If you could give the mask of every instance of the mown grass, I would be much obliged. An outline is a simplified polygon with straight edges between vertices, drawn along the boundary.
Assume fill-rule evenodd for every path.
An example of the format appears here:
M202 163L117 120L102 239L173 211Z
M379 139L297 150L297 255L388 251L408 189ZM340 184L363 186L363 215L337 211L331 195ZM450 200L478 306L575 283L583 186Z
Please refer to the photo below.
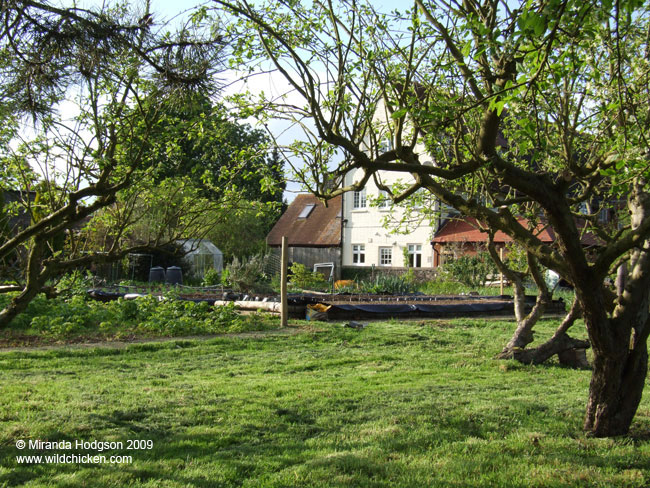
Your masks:
M274 333L217 337L206 341L181 341L132 345L122 349L99 348L9 352L0 354L0 486L292 487L297 486L349 487L506 486L646 486L650 478L650 401L643 400L630 437L612 440L588 438L580 431L590 374L553 365L527 366L492 359L513 330L510 321L456 320L372 323L360 332L334 324L297 325L294 334ZM17 440L101 440L152 439L153 450L108 452L134 456L131 465L17 465L15 455L37 453L13 447ZM540 339L554 328L554 321L544 321L539 328Z

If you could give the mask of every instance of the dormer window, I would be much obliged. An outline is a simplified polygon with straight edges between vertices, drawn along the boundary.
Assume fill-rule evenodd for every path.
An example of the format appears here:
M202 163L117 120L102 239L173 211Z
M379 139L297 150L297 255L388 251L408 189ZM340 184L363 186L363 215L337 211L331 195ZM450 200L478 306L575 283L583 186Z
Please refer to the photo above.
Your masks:
M314 208L316 204L307 204L302 210L298 217L298 218L302 219L306 219L310 214Z

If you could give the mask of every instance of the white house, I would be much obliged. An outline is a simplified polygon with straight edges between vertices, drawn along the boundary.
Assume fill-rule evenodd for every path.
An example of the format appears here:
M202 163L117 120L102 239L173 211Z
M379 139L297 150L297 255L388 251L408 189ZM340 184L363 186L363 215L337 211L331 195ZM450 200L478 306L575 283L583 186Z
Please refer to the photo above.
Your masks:
M414 268L430 268L434 266L432 239L439 220L433 215L425 216L412 206L393 206L387 194L383 193L371 178L363 190L344 194L342 206L342 265L363 267L374 266L385 268L402 268L408 266ZM384 105L380 103L373 121L373 129L374 143L366 138L366 151L380 153L392 146L389 130L391 118ZM381 183L394 191L399 186L405 187L414 181L411 176L403 173L385 171L377 173ZM343 183L346 186L362 179L363 169L358 169L347 174ZM421 202L423 207L437 211L440 203L430 196L427 201ZM417 145L416 150L420 152L422 161L427 161L424 145ZM425 201L427 193L421 193L420 197Z
M403 268L407 265L413 268L429 268L434 265L432 239L436 224L415 210L408 212L402 207L391 205L388 196L378 189L372 179L362 191L344 193L342 207L342 256L343 266L355 266L364 267L375 266L384 268L391 267ZM408 183L403 174L385 172L381 174L382 183L390 187L395 184ZM362 171L347 173L345 184L350 184L362 178Z

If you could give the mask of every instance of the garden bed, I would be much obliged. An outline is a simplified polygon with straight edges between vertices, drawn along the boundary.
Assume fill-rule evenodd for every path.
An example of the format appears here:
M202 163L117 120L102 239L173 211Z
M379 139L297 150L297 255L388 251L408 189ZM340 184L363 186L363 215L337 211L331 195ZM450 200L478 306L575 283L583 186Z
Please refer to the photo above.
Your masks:
M419 294L398 295L301 293L289 295L290 315L295 318L305 318L307 305L322 304L328 307L327 318L331 320L404 318L417 317L440 318L457 317L510 316L514 315L514 302L511 296L447 295L430 296ZM279 302L279 296L273 295L238 293L221 289L179 287L171 289L144 289L140 290L127 287L121 287L113 289L97 289L89 290L89 296L104 301L148 295L157 296L162 299L167 296L182 300L223 304L227 302L250 303ZM546 310L547 315L563 314L566 310L564 300L555 300ZM535 296L528 296L526 302L531 308L535 301Z
M508 296L424 296L410 295L397 297L383 296L360 296L340 297L334 296L320 302L330 307L327 312L328 319L332 320L363 319L409 318L418 318L422 317L433 318L502 316L514 316L514 300ZM562 299L554 301L546 310L547 315L561 314L565 313L565 303ZM535 302L535 297L527 297L527 304L530 308Z

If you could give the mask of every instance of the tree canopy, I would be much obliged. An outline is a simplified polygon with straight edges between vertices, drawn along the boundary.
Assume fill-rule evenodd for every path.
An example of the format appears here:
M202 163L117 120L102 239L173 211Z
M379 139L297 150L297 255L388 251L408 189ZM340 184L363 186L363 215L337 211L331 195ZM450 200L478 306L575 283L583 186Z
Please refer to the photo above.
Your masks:
M124 236L131 232L141 206L136 197L151 189L156 156L146 142L161 120L165 107L181 94L214 89L214 73L223 67L219 56L223 45L217 33L202 22L201 11L196 12L178 32L169 32L157 25L152 12L116 6L97 9L61 8L46 2L7 1L0 7L0 115L5 123L0 134L0 190L20 190L24 198L19 203L31 221L0 243L0 261L17 254L22 260L22 273L16 283L1 289L21 291L0 314L0 328L9 323L50 280L64 272L93 262L116 260L127 253L182 237L184 232L196 229L209 205L227 207L224 201L214 202L183 197L176 204L162 205L163 221L175 221L174 235L162 227L144 242L124 247ZM106 247L86 252L84 232L93 234L101 224L91 220L112 218L103 236ZM59 244L63 235L67 242L64 250Z
M233 120L223 104L213 103L205 93L186 93L177 95L165 108L163 112L154 116L160 118L145 140L156 155L153 170L155 180L183 175L190 178L205 197L218 199L230 192L235 192L249 200L270 203L281 203L285 184L282 165L265 131L253 128L248 124ZM141 128L146 131L146 123ZM157 103L153 100L146 103Z
M371 3L343 0L338 3L273 1L253 5L245 0L216 2L232 15L233 57L251 69L276 70L292 88L286 97L245 100L245 109L263 119L279 116L303 128L304 137L284 149L306 163L295 171L314 193L325 198L362 187L371 179L400 203L422 188L491 229L506 232L537 262L555 271L574 285L594 352L593 374L584 427L595 435L614 435L627 432L634 417L647 372L648 307L650 282L648 165L650 44L648 4L640 1L605 2L562 0L515 2L492 0L418 0L404 11L381 13ZM382 184L381 172L399 172L410 176L412 184L398 189ZM538 223L552 226L558 238L554 244L543 243L534 232ZM626 285L614 291L606 282L626 262ZM586 251L580 238L585 231L597 235L602 245ZM619 217L609 226L599 221L600 210L607 209ZM354 170L359 175L352 185L343 185L343 177ZM532 224L526 228L518 222L523 214Z

